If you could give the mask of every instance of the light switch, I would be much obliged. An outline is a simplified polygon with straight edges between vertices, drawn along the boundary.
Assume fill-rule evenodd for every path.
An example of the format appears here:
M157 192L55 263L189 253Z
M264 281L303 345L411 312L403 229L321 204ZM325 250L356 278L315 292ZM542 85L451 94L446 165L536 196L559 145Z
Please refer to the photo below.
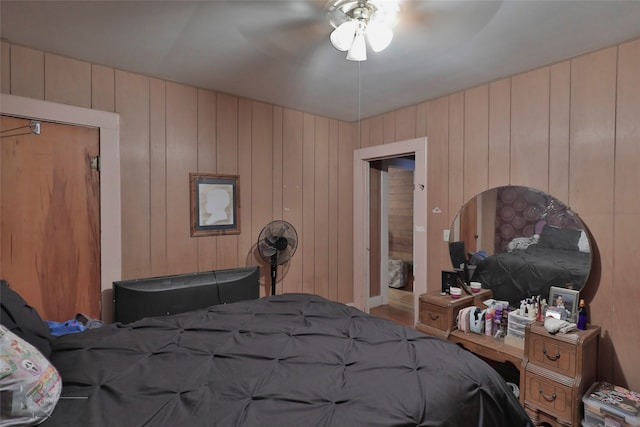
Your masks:
M443 241L444 241L448 242L449 240L450 234L450 230L449 229L445 229L444 231L443 229Z

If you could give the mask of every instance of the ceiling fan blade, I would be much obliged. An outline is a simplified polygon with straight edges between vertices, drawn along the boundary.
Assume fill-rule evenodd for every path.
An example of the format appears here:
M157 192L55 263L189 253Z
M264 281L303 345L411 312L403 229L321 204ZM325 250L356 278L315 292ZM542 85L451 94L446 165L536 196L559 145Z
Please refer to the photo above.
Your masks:
M333 4L329 4L326 8L328 9L327 13L328 17L328 22L332 27L337 28L342 24L352 19L344 12L343 8L339 7L335 7Z
M274 58L285 58L294 57L311 48L328 38L330 28L327 23L306 23L286 26L288 28L282 28L270 29L264 32L254 32L251 37L256 47L261 51Z
M415 27L416 29L421 28L425 31L428 27L438 32L441 28L455 27L450 31L459 30L453 23L460 22L463 17L462 23L474 19L482 23L492 18L499 9L502 3L500 0L489 0L481 2L465 2L446 0L410 0L401 3L399 12L397 29L402 31L406 28Z
M332 28L327 19L323 1L315 0L300 2L291 2L286 9L281 9L281 16L274 20L265 19L265 22L271 22L271 24L261 26L257 25L247 28L239 29L257 49L273 58L284 59L297 58L306 51L312 50L317 44L327 40ZM264 11L272 10L272 8Z

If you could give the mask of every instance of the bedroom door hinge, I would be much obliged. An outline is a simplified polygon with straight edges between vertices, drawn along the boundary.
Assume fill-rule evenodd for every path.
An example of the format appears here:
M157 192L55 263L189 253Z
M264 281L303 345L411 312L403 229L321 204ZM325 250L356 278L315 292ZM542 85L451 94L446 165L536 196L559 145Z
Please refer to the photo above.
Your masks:
M97 170L99 173L100 169L100 156L94 156L90 157L90 168L93 169Z

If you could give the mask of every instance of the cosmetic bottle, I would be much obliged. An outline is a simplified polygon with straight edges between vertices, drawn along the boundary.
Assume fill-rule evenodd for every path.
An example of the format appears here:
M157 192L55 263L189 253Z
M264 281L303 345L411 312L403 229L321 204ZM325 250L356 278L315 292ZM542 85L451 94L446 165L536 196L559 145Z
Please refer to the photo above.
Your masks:
M493 324L493 330L494 338L498 338L496 339L502 338L502 324L503 308L501 307L497 307L494 313Z
M493 311L488 309L485 313L485 335L490 336L494 335L493 334Z
M587 312L586 305L584 299L581 299L579 304L578 313L577 328L581 330L586 330L587 328Z
M542 303L538 297L537 301L536 310L536 321L541 322L545 319L543 319L543 314Z

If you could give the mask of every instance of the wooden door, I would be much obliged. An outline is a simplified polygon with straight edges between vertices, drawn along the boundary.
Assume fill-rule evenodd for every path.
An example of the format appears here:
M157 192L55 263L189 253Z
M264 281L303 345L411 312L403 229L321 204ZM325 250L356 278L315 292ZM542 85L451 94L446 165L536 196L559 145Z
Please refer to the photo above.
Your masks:
M29 127L29 120L3 116L0 121L0 278L4 279L47 320L63 321L71 318L80 311L96 318L100 318L100 239L99 172L90 167L90 159L99 155L99 129L40 122L40 135L33 134Z

